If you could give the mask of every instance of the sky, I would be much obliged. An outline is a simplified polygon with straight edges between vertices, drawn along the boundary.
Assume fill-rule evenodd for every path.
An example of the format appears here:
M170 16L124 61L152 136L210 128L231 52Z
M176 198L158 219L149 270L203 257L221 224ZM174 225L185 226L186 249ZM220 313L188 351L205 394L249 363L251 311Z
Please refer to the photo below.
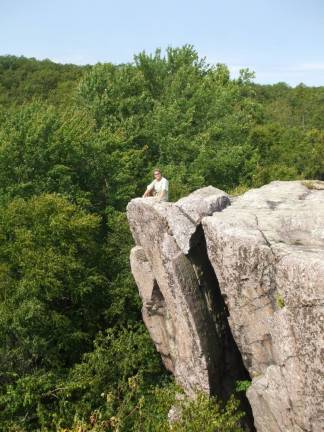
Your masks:
M255 82L268 83L285 82L292 86L302 83L311 86L324 85L324 0L137 0L0 0L0 55L15 55L43 59L48 58L58 63L92 64L99 62L125 63L132 62L134 55L144 50L152 54L157 48L178 47L188 44L193 45L201 57L206 57L208 64L225 63L230 69L233 77L237 76L239 69L248 68L256 73Z

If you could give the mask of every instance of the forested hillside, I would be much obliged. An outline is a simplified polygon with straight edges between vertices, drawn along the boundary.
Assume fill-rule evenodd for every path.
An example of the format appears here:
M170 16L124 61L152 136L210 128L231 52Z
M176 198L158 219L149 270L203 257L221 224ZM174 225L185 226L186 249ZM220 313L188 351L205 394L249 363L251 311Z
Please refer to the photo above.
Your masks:
M69 103L74 92L78 82L85 70L90 69L90 65L82 67L70 64L66 65L57 64L49 60L39 61L35 59L28 59L23 57L7 56L0 56L0 103L2 107L17 106L23 103L29 102L34 98L40 98L54 104L64 104Z
M303 85L292 88L283 83L265 86L253 84L253 74L244 69L238 79L232 80L226 65L209 66L190 45L177 49L169 48L164 56L158 49L154 55L139 53L131 64L115 65L109 63L82 67L8 56L0 57L0 393L0 431L68 431L168 431L167 414L178 390L162 366L154 347L141 322L140 301L129 269L128 256L132 242L125 216L125 207L130 199L141 195L151 179L153 167L159 167L170 182L170 196L173 201L197 188L210 184L234 194L279 179L324 179L324 87L310 88ZM195 403L195 416L186 408L181 422L175 425L174 431L199 430L199 424L219 426L205 430L240 431L237 391L226 407L201 395Z

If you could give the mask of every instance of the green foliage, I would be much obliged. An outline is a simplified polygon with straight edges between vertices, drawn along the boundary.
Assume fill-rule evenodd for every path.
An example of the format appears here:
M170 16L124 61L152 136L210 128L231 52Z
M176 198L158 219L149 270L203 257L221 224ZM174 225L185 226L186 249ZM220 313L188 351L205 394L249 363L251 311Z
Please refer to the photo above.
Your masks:
M139 318L139 312L141 305L140 297L136 295L137 289L130 271L129 258L129 252L133 244L133 241L129 229L125 213L116 211L111 208L107 208L107 234L105 242L102 249L102 264L110 276L109 291L109 296L111 300L106 311L106 316L109 322L123 324L131 320L137 321Z
M9 107L17 107L21 104L31 100L34 97L45 99L56 104L66 104L67 101L71 100L78 80L81 76L84 70L90 67L82 67L74 65L61 65L48 60L39 61L33 58L29 59L24 57L6 56L0 56L0 104Z
M235 390L238 392L246 392L251 385L251 381L247 380L242 380L244 381L238 381L236 382L236 386Z
M125 216L125 208L129 200L141 194L150 181L153 168L159 166L170 181L170 196L174 201L197 188L211 184L235 195L273 180L303 179L309 187L317 187L317 180L324 180L324 87L310 88L302 85L292 88L283 83L266 86L252 84L253 74L243 69L238 79L233 80L226 65L208 65L189 44L179 48L168 48L163 56L160 49L151 55L143 52L135 56L133 63L121 65L105 64L82 67L8 56L0 58L0 430L21 432L62 430L85 431L240 431L238 404L232 397L226 404L199 394L194 401L176 398L179 391L163 369L150 339L140 323L140 301L129 267L129 251L133 243ZM166 414L175 403L183 415L170 428ZM237 391L245 391L249 382L238 382ZM283 307L285 303L277 299L278 307Z
M258 149L259 157L258 164L253 175L253 182L256 186L260 186L273 180L293 180L307 178L316 178L320 179L324 178L323 160L324 144L324 138L323 131L315 130L306 131L300 128L285 128L276 124L270 124L268 125L261 125L252 129L250 139L252 147Z
M285 302L283 297L279 294L276 297L276 301L277 307L281 309L285 306Z
M249 129L260 119L260 109L258 103L254 102L250 82L251 75L244 70L238 81L230 80L228 68L222 64L212 67L200 60L196 51L190 45L179 49L168 48L165 57L161 57L161 52L157 51L153 57L142 53L135 57L135 65L123 65L118 67L108 64L96 66L84 76L79 86L78 97L80 102L96 120L97 127L113 134L128 138L124 151L130 148L142 150L141 156L147 173L153 166L160 166L168 176L174 178L171 193L172 198L176 199L192 190L205 184L217 184L222 188L231 188L237 186L247 175L255 158L253 149L247 140ZM146 184L141 182L142 189Z
M136 420L144 396L151 393L155 385L166 380L164 375L159 357L156 353L149 337L141 324L120 330L108 330L104 333L98 335L94 344L94 350L84 356L82 363L76 365L71 371L67 385L56 394L60 400L60 408L61 412L60 423L63 423L64 418L70 419L72 410L74 413L74 421L86 421L93 415L106 422L115 417L120 425L124 424L122 430L128 430Z
M195 400L183 403L180 406L180 419L173 424L171 430L175 432L198 432L202 431L211 432L244 432L239 422L243 415L243 413L238 410L239 406L239 402L232 396L227 402L224 407L215 398L209 398L204 393L199 393Z
M89 177L91 158L93 154L90 144L93 137L92 132L92 121L83 113L72 108L62 111L57 110L52 106L38 102L34 102L24 106L18 111L6 116L0 132L0 180L2 193L11 197L21 196L28 197L44 192L55 192L64 194L77 201L87 200L88 196L86 188L83 184L85 176Z
M287 128L296 127L307 130L314 129L324 129L324 110L323 106L324 96L324 87L307 87L301 84L293 88L284 83L278 83L273 85L255 85L257 99L261 102L264 107L264 116L267 123L272 123L279 124Z
M191 400L180 392L178 388L172 383L161 383L160 386L143 387L143 380L136 375L128 380L127 398L121 401L117 409L113 408L116 399L113 393L101 393L106 411L98 410L93 411L87 420L75 419L71 429L62 427L59 431L72 432L82 431L101 432L111 431L118 432L134 431L159 432L198 432L202 431L211 432L243 432L240 422L244 415L239 409L239 401L232 396L225 404L218 400L203 393L198 393L195 399ZM176 414L171 423L168 419L168 413L172 407Z
M143 325L134 325L120 330L116 329L98 333L92 351L84 355L81 362L74 365L66 375L51 372L45 373L41 371L17 380L15 386L10 386L5 394L0 398L0 402L4 409L1 415L1 424L5 427L15 427L22 423L27 430L50 430L88 423L90 419L106 424L110 421L111 417L115 417L119 423L124 425L122 430L129 430L138 420L142 413L138 411L142 405L143 397L147 398L147 404L151 403L159 392L159 383L163 386L167 385L168 379L164 372L159 358ZM162 408L157 406L157 410Z
M7 369L7 373L24 373L39 368L55 368L61 365L69 365L80 357L80 347L85 344L90 347L92 339L100 326L100 315L104 312L106 301L105 293L107 285L106 278L96 270L95 264L97 252L95 238L99 223L99 218L83 211L63 198L56 195L40 195L27 200L19 198L14 199L6 206L0 207L0 240L1 278L4 283L1 287L0 320L0 337L2 372Z

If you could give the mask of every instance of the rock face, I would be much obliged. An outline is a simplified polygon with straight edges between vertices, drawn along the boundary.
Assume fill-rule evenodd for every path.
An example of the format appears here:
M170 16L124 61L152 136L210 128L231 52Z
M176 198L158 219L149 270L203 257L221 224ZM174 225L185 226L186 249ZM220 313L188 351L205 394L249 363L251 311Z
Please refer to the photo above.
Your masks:
M223 191L210 187L202 189L175 203L158 203L151 198L131 200L128 207L128 219L137 246L131 251L131 267L143 301L143 318L166 366L190 395L198 389L223 396L230 392L235 381L247 377L246 368L253 381L247 393L253 412L256 429L260 432L289 432L306 431L319 432L323 426L323 352L324 230L324 188L323 183L274 182L259 189L249 191L230 205L230 199Z
M159 352L165 365L176 377L178 381L189 393L194 393L198 388L211 394L220 383L220 370L217 366L222 356L222 342L220 331L214 323L215 292L208 292L208 286L203 287L204 279L202 266L195 266L189 254L201 241L203 237L199 228L202 217L221 210L230 204L228 196L217 188L208 187L196 192L174 204L170 203L158 203L154 198L136 199L129 203L127 210L130 226L137 245L131 252L131 268L143 302L143 319ZM213 272L211 266L206 276L210 277Z

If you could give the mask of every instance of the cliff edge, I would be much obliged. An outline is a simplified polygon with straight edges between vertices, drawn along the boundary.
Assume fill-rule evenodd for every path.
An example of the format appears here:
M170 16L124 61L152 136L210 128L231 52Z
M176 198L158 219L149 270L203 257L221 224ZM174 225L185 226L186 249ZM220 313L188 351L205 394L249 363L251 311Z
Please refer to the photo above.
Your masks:
M230 394L237 380L252 378L252 383L247 394L253 412L255 428L260 432L320 431L323 424L323 351L324 231L324 182L273 182L258 189L251 190L232 201L226 193L211 186L198 190L175 203L158 203L152 198L131 200L127 209L129 223L136 245L131 252L131 268L143 302L143 319L166 367L174 374L179 384L190 394L200 390L225 397Z

